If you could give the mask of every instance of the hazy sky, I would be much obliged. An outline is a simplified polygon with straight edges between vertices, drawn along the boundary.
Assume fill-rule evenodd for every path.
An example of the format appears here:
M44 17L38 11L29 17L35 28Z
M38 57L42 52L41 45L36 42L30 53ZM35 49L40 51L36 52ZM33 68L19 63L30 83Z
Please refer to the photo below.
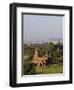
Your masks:
M63 36L63 16L50 16L36 15L25 15L24 13L23 18L23 35L24 33L23 37L24 36L23 40L24 38L24 43L29 42L43 42L55 40L62 40Z

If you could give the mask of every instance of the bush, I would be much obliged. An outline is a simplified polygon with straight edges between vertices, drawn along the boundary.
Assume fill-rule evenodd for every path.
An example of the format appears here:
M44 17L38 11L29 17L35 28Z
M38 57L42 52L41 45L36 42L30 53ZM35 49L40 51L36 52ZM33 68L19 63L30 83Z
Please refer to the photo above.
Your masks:
M24 75L27 75L36 74L36 71L33 64L31 63L26 63L28 64L24 64Z

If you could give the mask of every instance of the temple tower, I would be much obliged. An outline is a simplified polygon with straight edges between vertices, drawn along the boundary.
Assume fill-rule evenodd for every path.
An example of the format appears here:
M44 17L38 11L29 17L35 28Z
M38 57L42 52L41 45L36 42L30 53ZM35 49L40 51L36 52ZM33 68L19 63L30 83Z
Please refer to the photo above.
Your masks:
M38 49L36 47L34 57L38 57Z
M47 50L45 56L48 57L48 55Z
M36 47L35 52L33 58L32 62L33 61L35 64L37 62L38 58L38 49ZM36 62L35 63L35 61L36 61Z

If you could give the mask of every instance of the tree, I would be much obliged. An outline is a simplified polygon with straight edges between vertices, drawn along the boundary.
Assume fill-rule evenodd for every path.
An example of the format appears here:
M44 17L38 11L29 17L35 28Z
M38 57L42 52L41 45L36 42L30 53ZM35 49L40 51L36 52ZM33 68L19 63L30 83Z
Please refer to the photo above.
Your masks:
M53 42L50 42L48 45L48 49L51 51L53 51L55 46Z
M36 71L34 66L33 63L29 63L25 64L24 62L24 75L29 75L36 74Z

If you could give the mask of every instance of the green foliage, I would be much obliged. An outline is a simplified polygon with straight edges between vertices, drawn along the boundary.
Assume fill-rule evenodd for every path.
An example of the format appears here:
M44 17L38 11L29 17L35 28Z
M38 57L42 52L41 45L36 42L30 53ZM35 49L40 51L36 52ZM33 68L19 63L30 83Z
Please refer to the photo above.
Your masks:
M45 67L36 67L36 72L39 74L54 74L59 73L63 73L63 65L56 64L52 64L50 65L49 65Z
M55 46L54 43L50 42L48 45L49 50L52 52L53 51Z
M51 57L49 57L53 60L50 62L57 63L58 64L59 62L59 64L62 63L63 63L63 47L62 49L63 45L62 44L58 42L59 43L55 44L51 42L48 44L49 53Z
M24 75L29 75L36 74L36 71L32 63L26 63L28 64L24 64Z
M45 53L45 48L42 48L42 51L40 48L39 52L39 56L43 56Z
M42 74L52 73L62 73L63 71L63 44L59 43L59 42L56 44L55 44L52 42L48 43L44 44L46 43L41 44L33 44L29 46L26 44L24 46L24 69L23 67L24 75L41 74L44 73ZM46 54L46 51L48 51L48 57L49 55L48 60L46 67L36 67L32 64L31 60L32 61L35 51L36 47L38 48L38 52L40 57Z

